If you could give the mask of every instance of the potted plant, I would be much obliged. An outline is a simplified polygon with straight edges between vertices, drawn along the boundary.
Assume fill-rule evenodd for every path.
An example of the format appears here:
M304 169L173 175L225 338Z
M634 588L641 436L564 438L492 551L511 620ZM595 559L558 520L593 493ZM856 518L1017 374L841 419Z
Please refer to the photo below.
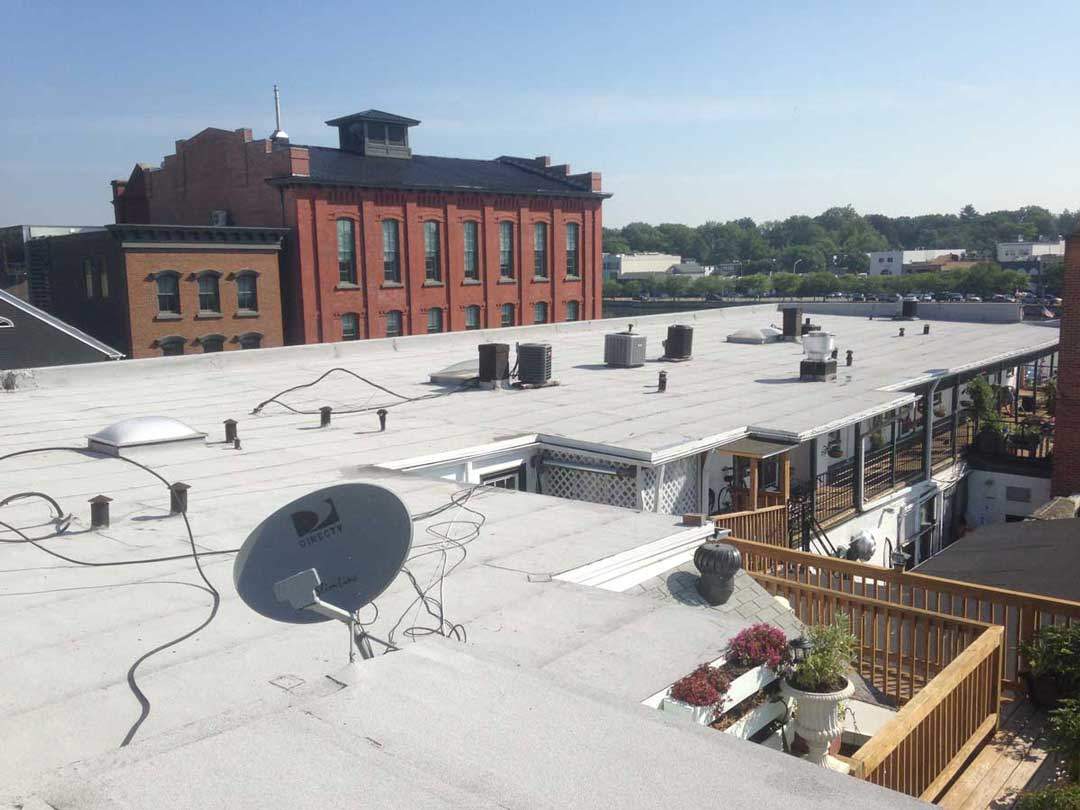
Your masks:
M854 660L856 640L850 631L849 622L845 616L839 616L833 624L814 627L809 632L810 649L793 667L781 683L781 694L795 701L795 718L794 729L797 741L801 740L806 747L808 761L835 770L845 770L844 766L829 756L830 747L842 734L840 703L854 693L854 688L846 673Z
M733 707L775 680L786 658L788 650L787 638L782 630L767 623L758 623L740 631L728 644L724 669L732 678L721 712Z
M984 419L980 419L980 428L976 440L976 445L979 452L990 455L1002 453L1005 449L1006 439L1005 426L996 413L992 412L990 416Z
M1038 705L1049 708L1056 706L1061 698L1080 694L1080 626L1051 625L1042 628L1037 632L1033 640L1022 645L1021 652L1027 662L1029 669L1024 675L1032 701Z
M729 682L725 674L707 664L702 664L690 674L675 682L662 702L662 710L680 715L706 726L712 721L729 688Z
M1060 754L1065 764L1070 779L1075 782L1080 778L1080 699L1070 698L1061 701L1059 708L1052 711L1049 716L1050 738L1050 748Z
M1057 392L1057 383L1056 378L1050 378L1043 384L1042 389L1044 396L1044 406L1047 413L1052 416L1055 415Z
M1034 425L1026 424L1021 426L1009 436L1009 441L1015 449L1031 452L1037 450L1042 440L1042 433L1038 425Z

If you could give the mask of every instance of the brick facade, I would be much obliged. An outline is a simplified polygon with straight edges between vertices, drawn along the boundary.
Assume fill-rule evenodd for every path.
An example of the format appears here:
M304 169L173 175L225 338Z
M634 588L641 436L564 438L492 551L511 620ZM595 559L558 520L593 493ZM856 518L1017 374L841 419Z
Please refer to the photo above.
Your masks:
M342 315L356 315L358 338L386 337L388 312L401 312L403 335L427 333L430 310L440 308L444 331L465 329L469 307L479 307L480 328L501 326L503 304L514 305L514 325L535 323L534 305L547 303L549 321L566 321L573 301L579 319L600 318L602 305L601 198L599 174L570 175L567 166L550 167L548 160L524 161L526 168L512 169L528 179L531 172L566 184L566 195L369 188L359 184L313 182L309 176L309 148L251 140L250 130L207 130L176 144L177 152L165 158L160 170L137 165L129 180L113 182L116 222L132 222L205 225L215 211L226 211L230 226L279 226L291 229L282 252L282 297L288 344L343 340ZM342 283L339 275L337 220L352 222L356 285ZM401 283L389 282L384 278L382 221L397 220ZM439 222L441 283L433 283L425 279L424 222ZM514 279L499 277L499 222L510 221L514 227ZM548 278L534 279L533 225L547 223ZM465 278L465 222L478 223L479 280ZM566 225L579 225L578 277L566 274Z
M151 230L111 226L109 230L49 238L48 243L48 272L53 314L134 358L162 356L168 343L181 353L241 349L243 340L250 347L278 347L284 344L281 310L279 248L283 232L260 231L264 244L252 244L238 239L254 230L225 229L236 241L221 239L222 231L205 228ZM158 299L158 277L163 274L175 275L180 312L161 312ZM217 312L200 311L198 278L206 273L216 278L220 304ZM257 310L240 310L238 303L238 280L242 275L254 279ZM186 237L181 243L154 241L178 236Z
M1065 496L1080 493L1080 231L1067 239L1064 270L1063 315L1061 322L1059 352L1058 389L1055 419L1052 495Z

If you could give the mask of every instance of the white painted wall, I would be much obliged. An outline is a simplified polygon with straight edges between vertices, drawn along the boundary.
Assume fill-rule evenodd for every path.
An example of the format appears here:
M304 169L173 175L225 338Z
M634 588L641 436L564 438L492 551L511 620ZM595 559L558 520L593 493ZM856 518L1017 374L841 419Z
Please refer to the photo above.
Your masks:
M968 479L968 503L965 519L970 528L996 523L1004 522L1007 515L1018 516L1028 516L1050 499L1050 479L1006 473L972 470ZM1030 490L1030 502L1009 500L1006 495L1008 486Z

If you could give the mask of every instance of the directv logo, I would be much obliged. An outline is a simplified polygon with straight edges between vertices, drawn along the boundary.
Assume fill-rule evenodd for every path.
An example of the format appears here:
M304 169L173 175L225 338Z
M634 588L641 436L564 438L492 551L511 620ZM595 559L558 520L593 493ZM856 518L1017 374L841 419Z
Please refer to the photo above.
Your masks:
M317 512L309 510L302 510L291 514L291 518L299 539L298 545L302 548L312 545L342 533L343 528L334 503L332 499L328 498L323 502L328 506L322 515Z

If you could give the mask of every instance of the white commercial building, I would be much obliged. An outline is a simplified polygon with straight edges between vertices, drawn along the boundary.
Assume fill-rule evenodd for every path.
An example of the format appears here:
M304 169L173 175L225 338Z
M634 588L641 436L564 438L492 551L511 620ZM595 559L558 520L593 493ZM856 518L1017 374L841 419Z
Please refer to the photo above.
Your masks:
M951 261L958 261L964 259L966 255L966 250L961 248L935 248L927 249L875 251L869 253L869 275L901 275L905 272L904 268L908 265L930 262L940 258L946 258Z
M682 262L682 257L672 254L667 254L656 252L642 252L638 253L620 254L604 253L602 257L604 280L624 278L622 277L638 278L651 274L668 272L669 268Z
M1065 239L1057 241L1046 242L1034 241L1022 241L998 243L996 249L998 262L1003 263L1039 261L1042 257L1063 257L1065 253Z

